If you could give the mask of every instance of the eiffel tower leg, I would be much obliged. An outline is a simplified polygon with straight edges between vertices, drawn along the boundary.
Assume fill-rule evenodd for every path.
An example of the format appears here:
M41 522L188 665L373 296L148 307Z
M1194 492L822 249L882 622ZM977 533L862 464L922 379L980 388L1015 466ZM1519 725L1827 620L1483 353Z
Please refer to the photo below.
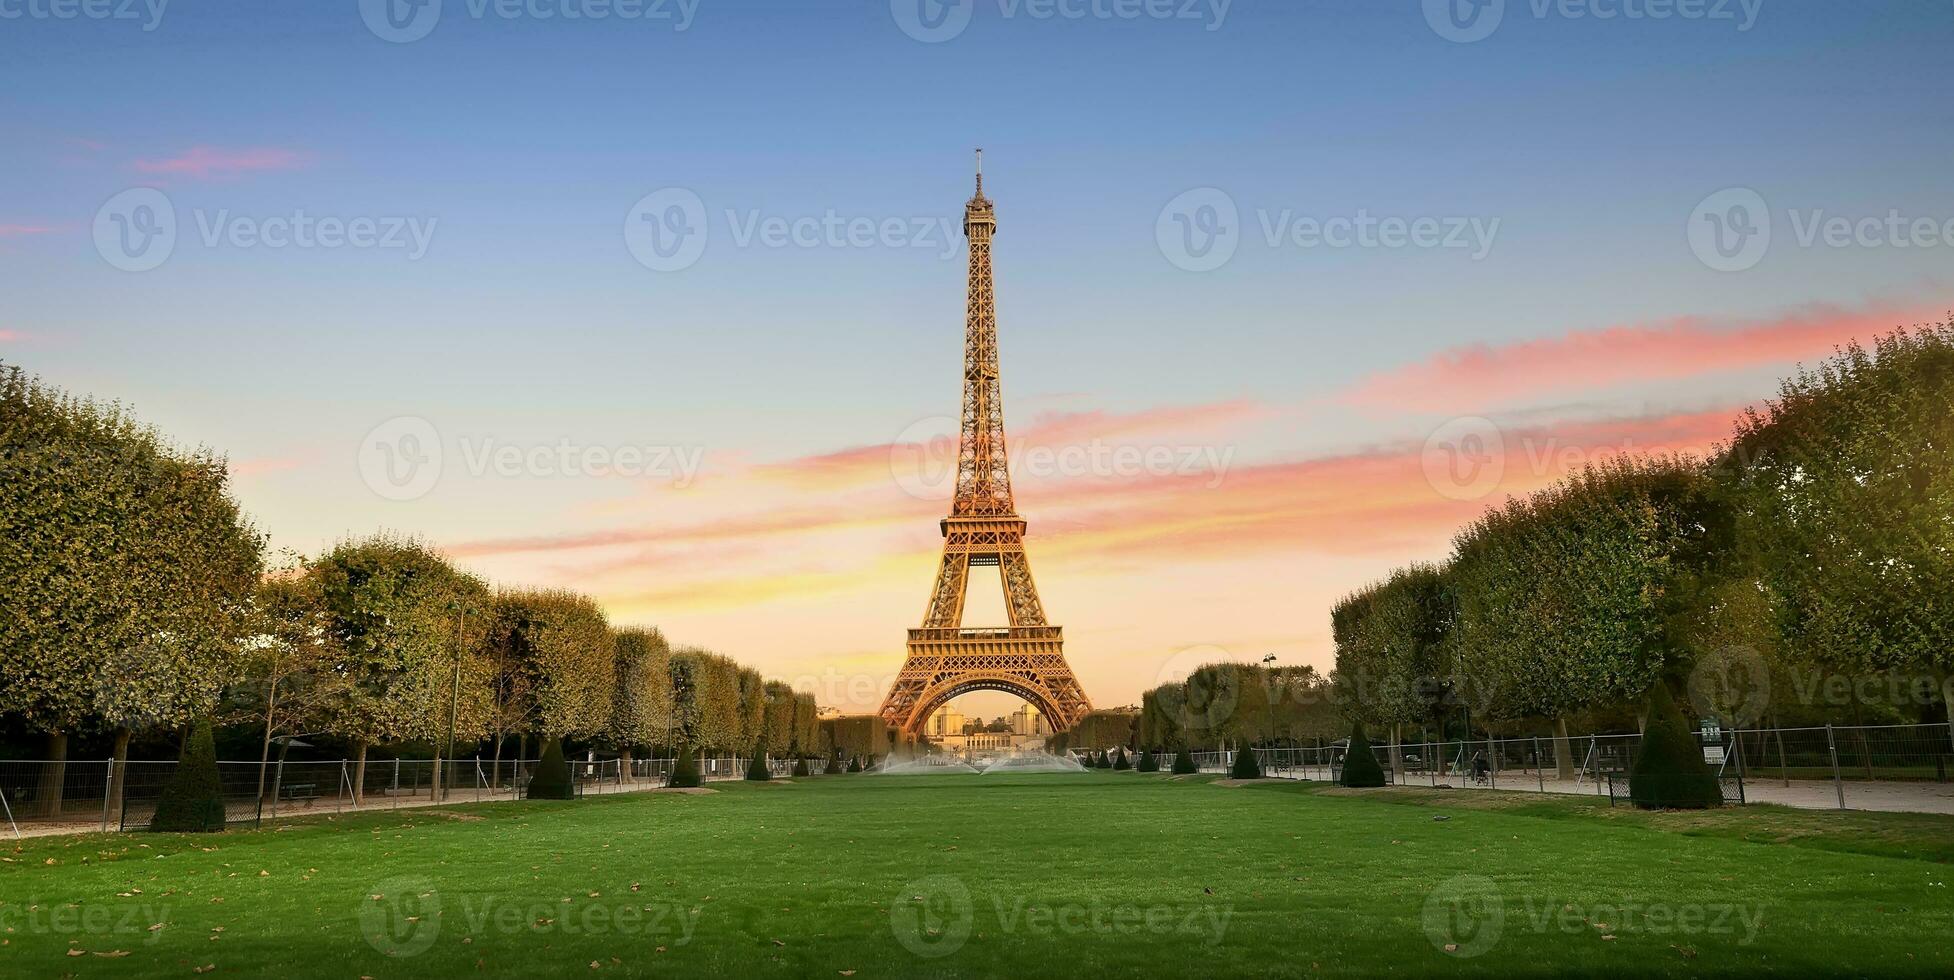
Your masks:
M1000 554L1001 575L1004 597L1012 626L1046 626L1045 614L1033 580L1027 555L1021 551L1008 551Z
M924 620L924 627L951 628L960 626L967 588L969 555L960 551L945 551L935 586Z

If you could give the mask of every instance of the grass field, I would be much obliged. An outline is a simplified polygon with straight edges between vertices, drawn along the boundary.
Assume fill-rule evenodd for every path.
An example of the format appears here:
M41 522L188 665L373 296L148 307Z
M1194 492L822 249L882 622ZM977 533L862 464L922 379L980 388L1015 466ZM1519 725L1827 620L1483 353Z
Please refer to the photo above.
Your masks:
M1399 789L1358 794L1280 782L1236 787L1211 780L1097 772L1076 775L827 777L772 784L721 784L713 794L646 793L565 803L508 803L348 817L210 837L112 835L23 841L0 853L0 976L511 976L640 973L843 976L1254 975L1419 973L1934 974L1954 972L1953 820L1934 816L1802 813L1761 807L1703 815L1633 813L1581 801Z

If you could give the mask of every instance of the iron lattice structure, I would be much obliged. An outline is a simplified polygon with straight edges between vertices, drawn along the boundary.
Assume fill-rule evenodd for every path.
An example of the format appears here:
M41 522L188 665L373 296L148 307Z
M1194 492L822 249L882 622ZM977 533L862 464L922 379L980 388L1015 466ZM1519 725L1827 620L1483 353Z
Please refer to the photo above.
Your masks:
M921 628L909 630L906 662L879 710L883 719L910 740L919 738L929 717L946 702L969 691L996 690L1022 697L1045 715L1054 731L1067 731L1092 708L1063 655L1062 628L1047 623L1024 546L1026 522L1017 515L1010 482L999 378L997 333L991 252L996 223L994 208L983 192L980 150L975 193L967 204L964 226L969 245L968 296L957 478L950 515L940 522L945 548ZM1009 626L970 629L963 626L964 600L972 567L999 567Z

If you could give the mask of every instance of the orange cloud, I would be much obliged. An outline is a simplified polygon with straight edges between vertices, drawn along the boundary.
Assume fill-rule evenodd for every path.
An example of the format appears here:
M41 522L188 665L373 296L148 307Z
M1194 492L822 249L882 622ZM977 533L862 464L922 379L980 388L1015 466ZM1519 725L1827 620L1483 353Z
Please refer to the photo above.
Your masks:
M1823 355L1850 340L1867 340L1900 324L1925 319L1925 311L1871 305L1858 309L1816 304L1772 319L1729 321L1692 317L1569 332L1559 337L1494 346L1478 345L1451 349L1421 363L1373 375L1342 395L1343 402L1367 407L1439 412L1469 411L1495 404L1513 404L1533 396L1585 390L1632 381L1660 381L1735 369L1788 364Z
M149 174L187 176L202 179L237 176L243 173L297 169L309 163L310 155L292 149L273 147L226 149L197 145L173 157L137 159L133 165L137 171Z

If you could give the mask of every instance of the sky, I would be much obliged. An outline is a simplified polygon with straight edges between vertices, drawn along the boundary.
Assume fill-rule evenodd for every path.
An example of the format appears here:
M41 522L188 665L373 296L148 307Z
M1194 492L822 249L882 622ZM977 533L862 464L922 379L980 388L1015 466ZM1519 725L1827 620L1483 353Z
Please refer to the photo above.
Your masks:
M1706 452L1785 375L1853 341L1954 308L1954 4L1916 0L651 0L0 0L0 357L68 390L121 401L181 443L227 454L237 497L274 547L307 554L382 528L420 536L501 586L565 586L597 596L612 618L729 654L847 711L875 708L932 585L957 410L966 259L958 226L979 145L999 222L995 251L1003 384L1017 498L1041 595L1089 697L1111 707L1215 659L1331 666L1330 606L1406 562L1444 560L1456 530L1487 507L1613 452ZM966 625L1002 623L1002 600L976 590ZM964 711L998 715L1015 701L973 694Z

